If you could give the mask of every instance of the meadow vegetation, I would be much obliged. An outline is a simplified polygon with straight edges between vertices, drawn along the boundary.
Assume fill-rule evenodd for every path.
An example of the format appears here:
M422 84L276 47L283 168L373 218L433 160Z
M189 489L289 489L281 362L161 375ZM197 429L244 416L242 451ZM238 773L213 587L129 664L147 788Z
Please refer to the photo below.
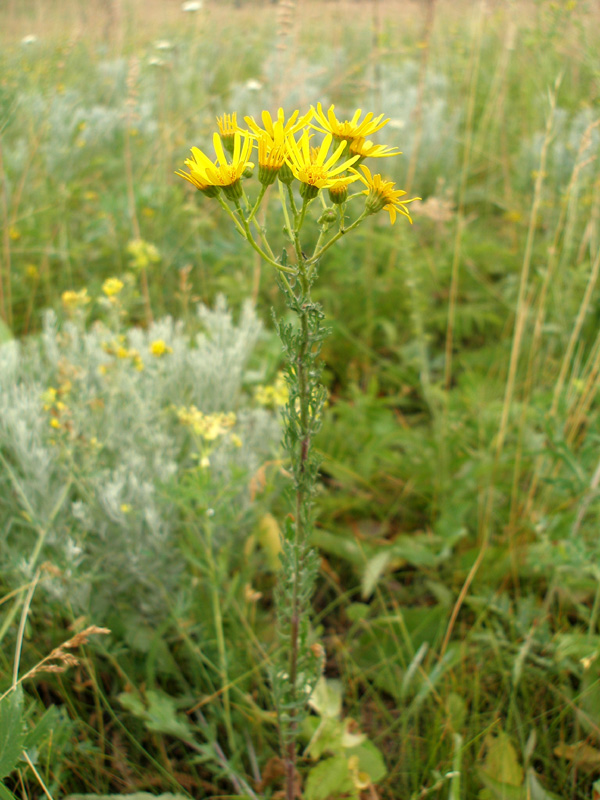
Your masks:
M378 168L422 202L411 204L412 227L379 214L326 254L314 290L332 330L322 350L328 399L316 445L322 460L312 543L321 556L312 623L325 652L324 674L303 727L299 792L308 800L344 797L594 800L600 792L600 460L600 353L598 281L600 266L600 9L590 0L451 0L207 1L195 12L169 0L6 1L0 13L0 798L136 794L193 797L281 797L283 775L268 676L276 648L274 598L290 474L280 442L281 350L271 316L287 314L271 271L247 250L218 205L175 176L192 147L209 143L217 115L334 105L342 116L360 108L391 117L376 140L404 151ZM269 234L281 250L284 220L272 202Z

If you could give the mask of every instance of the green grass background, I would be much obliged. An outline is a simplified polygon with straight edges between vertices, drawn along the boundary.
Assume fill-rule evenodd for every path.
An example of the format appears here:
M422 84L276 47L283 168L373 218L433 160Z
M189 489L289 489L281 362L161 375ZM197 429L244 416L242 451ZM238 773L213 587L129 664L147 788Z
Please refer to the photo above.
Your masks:
M592 784L600 769L598 494L598 390L600 346L597 284L600 222L599 9L595 2L433 2L210 2L195 14L168 0L96 2L7 0L0 9L0 306L6 337L37 337L46 307L61 312L61 292L85 288L96 298L106 277L130 275L126 324L143 326L169 313L190 323L190 306L225 294L235 312L249 297L269 330L272 309L282 310L273 274L245 249L219 208L174 176L192 145L207 147L218 115L334 104L342 117L360 107L392 118L376 141L398 146L405 155L376 166L423 202L414 208L414 226L379 215L327 254L316 291L333 331L323 354L331 399L318 444L323 460L315 543L322 556L322 574L315 600L315 618L327 655L326 674L344 684L344 713L357 721L385 756L389 774L375 789L382 798L534 797L522 770L533 770L539 797L592 798ZM205 797L231 792L227 771L208 768L217 743L240 774L257 777L278 750L264 672L272 639L272 573L255 553L243 568L224 548L210 570L194 513L194 482L167 489L178 510L185 591L170 593L160 627L125 618L109 644L92 647L78 670L61 676L39 676L27 687L37 714L52 701L62 706L63 724L39 764L55 797L72 792L179 791ZM73 615L67 605L35 598L25 635L24 657L32 664L64 639ZM193 748L116 698L134 690L160 692L172 714L200 707ZM127 242L140 237L157 246L162 259L147 272L150 309L145 306L140 276L131 271ZM281 473L266 466L266 492L249 530L286 513ZM273 380L279 365L277 342L268 334L259 341L254 364L264 380ZM212 616L215 594L222 608L229 673L226 691ZM17 622L4 628L3 669L9 682ZM5 580L5 598L17 621L25 596ZM34 796L40 789L25 767L13 786ZM276 244L284 242L274 197L267 220ZM245 604L242 576L263 595L251 608ZM234 717L234 737L225 735L227 715ZM15 490L4 475L5 505ZM449 775L459 764L461 786Z

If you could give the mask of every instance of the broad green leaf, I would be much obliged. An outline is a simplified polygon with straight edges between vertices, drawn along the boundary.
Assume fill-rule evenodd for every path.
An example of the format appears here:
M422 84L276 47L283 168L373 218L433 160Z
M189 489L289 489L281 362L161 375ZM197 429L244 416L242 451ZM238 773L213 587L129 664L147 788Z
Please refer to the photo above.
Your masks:
M15 767L22 752L25 735L23 723L23 694L20 685L0 702L0 780L7 776Z
M483 767L478 770L480 777L486 788L480 792L480 800L525 800L527 792L523 784L524 772L521 766L515 749L507 734L501 731L496 735L486 737L487 751Z
M424 567L433 566L438 562L436 556L427 545L419 541L415 537L403 536L396 538L390 548L390 552L393 558L400 558L415 566L420 566Z
M347 758L343 756L338 756L322 761L310 770L306 784L304 795L305 800L327 800L332 797L337 798L345 792L350 792L354 795L356 794L350 777Z
M343 725L341 721L336 718L322 718L313 734L307 749L307 753L315 762L325 753L335 754L340 752L343 747Z
M318 682L309 700L309 705L322 717L338 719L342 709L342 685L340 681L321 677Z
M148 729L155 732L166 734L185 741L193 740L194 736L192 730L183 716L177 712L175 701L169 696L154 690L148 690L146 694L147 708L137 694L129 693L123 693L119 695L120 702L136 716L144 721Z
M135 716L142 719L146 719L146 708L140 696L136 693L125 692L118 695L118 699L121 704Z
M482 769L488 777L503 784L508 784L512 786L521 786L524 778L524 771L520 764L516 751L507 734L501 731L494 737L490 736L486 738L487 752L484 765Z
M0 800L18 800L15 796L8 788L4 786L0 780Z
M367 773L372 783L377 783L383 779L387 773L387 770L383 756L377 747L371 741L367 740L357 746L347 750L348 757L357 756L359 761L359 771Z
M311 544L316 547L325 552L334 555L351 563L360 568L364 567L365 559L365 555L371 555L371 549L363 546L362 549L354 539L334 534L323 529L315 528L311 535Z
M358 622L367 618L370 613L370 606L363 603L352 603L346 607L346 615L351 622Z
M480 800L529 800L525 787L521 786L516 786L493 779L482 770L484 769L478 769L479 775L485 787L480 791L479 796Z

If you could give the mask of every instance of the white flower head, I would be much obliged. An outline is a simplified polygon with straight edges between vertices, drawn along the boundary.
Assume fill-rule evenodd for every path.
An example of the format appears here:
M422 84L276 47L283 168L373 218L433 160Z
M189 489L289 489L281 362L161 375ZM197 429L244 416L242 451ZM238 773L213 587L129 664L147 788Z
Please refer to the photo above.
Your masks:
M252 78L247 80L245 87L248 91L259 91L263 88L263 84L257 80Z
M201 0L188 0L187 2L183 2L181 6L182 11L191 13L196 12L202 9L202 4Z
M170 41L166 40L159 40L155 42L155 47L157 50L166 51L173 49L173 45Z
M22 38L21 43L22 44L28 46L34 44L38 41L38 37L34 34L30 34Z

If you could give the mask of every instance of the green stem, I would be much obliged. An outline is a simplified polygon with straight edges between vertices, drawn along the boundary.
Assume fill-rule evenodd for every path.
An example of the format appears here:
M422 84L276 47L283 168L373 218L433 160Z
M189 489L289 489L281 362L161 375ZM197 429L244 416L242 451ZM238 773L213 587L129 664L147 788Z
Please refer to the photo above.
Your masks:
M290 206L295 220L296 220L298 213L295 201L291 184L286 184Z
M290 712L290 740L287 747L286 762L286 800L295 800L295 776L297 727L296 714L294 707L297 702L297 681L298 675L300 615L305 610L300 608L299 593L300 577L303 564L298 557L299 553L304 551L309 532L306 528L305 521L308 517L307 503L309 499L305 479L306 465L310 454L311 440L309 420L310 408L310 389L307 365L307 357L310 344L310 335L307 309L310 304L310 283L296 230L294 237L298 258L298 274L303 310L299 313L301 332L294 364L298 385L298 397L300 408L300 432L299 451L293 456L299 466L297 477L294 535L294 566L291 615L289 681L292 708ZM304 202L303 211L308 203Z
M253 238L250 228L246 220L239 200L234 201L242 222L240 222L226 204L224 200L219 196L220 203L234 220L239 231L259 255L267 262L276 268L281 272L286 272L289 274L295 274L295 270L284 266L276 261L265 252L260 247Z
M285 229L288 234L289 238L293 240L293 230L290 219L286 201L285 194L284 184L279 181L279 193L280 201L285 220ZM293 193L291 198L293 202ZM294 211L295 209L295 203L294 205Z
M224 199L220 193L217 197L220 204L233 221L236 228L241 235L245 238L247 238L244 228L227 203ZM237 202L237 207L239 208L241 214L241 208Z
M311 200L304 199L302 207L300 213L299 218L295 227L295 233L298 234L301 229L304 222L305 217L307 208L310 204Z
M206 533L207 543L206 552L209 570L209 576L211 592L211 597L219 658L225 719L225 726L229 745L231 752L235 752L235 740L232 724L226 649L218 586L217 572L213 554L212 533L210 522L206 522Z
M261 184L261 189L258 196L250 215L247 219L247 224L253 221L267 189L267 186Z
M311 258L307 260L306 264L309 268L309 274L310 276L311 269L314 265L329 248L344 235L358 226L368 215L364 210L363 213L348 227L341 230L333 236L331 240L326 244L317 252L315 252Z

